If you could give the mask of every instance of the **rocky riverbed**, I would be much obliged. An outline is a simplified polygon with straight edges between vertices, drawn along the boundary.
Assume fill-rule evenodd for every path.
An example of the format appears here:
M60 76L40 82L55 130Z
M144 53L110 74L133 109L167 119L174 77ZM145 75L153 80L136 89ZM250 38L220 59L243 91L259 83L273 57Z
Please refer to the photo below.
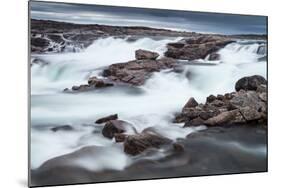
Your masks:
M100 25L87 25L38 20L31 20L31 157L31 182L33 186L40 185L66 184L173 177L253 172L267 172L267 98L266 61L267 57L266 46L266 35L228 35L206 34L140 27L124 27Z

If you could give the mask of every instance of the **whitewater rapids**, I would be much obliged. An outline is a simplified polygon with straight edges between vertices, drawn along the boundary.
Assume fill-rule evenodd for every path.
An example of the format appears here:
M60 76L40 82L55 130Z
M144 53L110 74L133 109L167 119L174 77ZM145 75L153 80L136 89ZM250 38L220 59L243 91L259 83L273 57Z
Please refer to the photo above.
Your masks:
M85 50L75 53L68 53L32 55L32 58L39 58L48 64L44 66L35 63L31 69L31 168L36 169L49 159L76 151L86 146L97 146L102 148L91 157L79 160L76 164L91 170L96 171L107 169L121 170L133 163L134 159L123 152L122 145L100 135L101 125L95 125L95 120L108 115L118 113L119 119L131 122L139 132L149 127L153 127L162 135L171 139L183 138L194 131L205 129L205 126L193 128L182 128L182 124L175 124L171 123L175 112L179 112L190 97L195 97L198 102L205 102L205 98L211 94L221 94L234 91L235 82L242 77L257 74L266 78L266 62L262 59L267 53L258 53L260 46L265 44L260 41L239 41L230 44L219 51L221 61L199 60L208 63L215 63L215 66L198 66L186 65L182 74L166 70L156 73L142 86L137 88L110 88L86 93L72 94L61 93L63 89L76 85L85 84L90 76L100 76L103 68L114 63L125 62L135 59L135 50L142 49L158 52L162 57L167 43L177 41L181 38L157 40L146 38L139 39L133 42L122 39L110 37L97 40ZM52 132L50 128L61 125L71 125L76 130ZM186 76L187 72L191 72L191 79ZM165 157L161 154L154 157Z

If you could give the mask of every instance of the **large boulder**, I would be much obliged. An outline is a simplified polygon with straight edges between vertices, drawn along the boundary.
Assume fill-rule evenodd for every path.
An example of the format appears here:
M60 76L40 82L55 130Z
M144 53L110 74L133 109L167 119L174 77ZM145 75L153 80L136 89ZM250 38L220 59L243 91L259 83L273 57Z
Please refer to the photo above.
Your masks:
M176 43L168 43L167 46L167 51L163 54L167 57L169 57L177 59L189 60L204 59L207 55L211 54L215 54L217 51L233 41L233 40L230 39L226 37L214 36L210 35L206 35L204 36L196 37L185 39L183 39ZM214 60L220 58L216 55L211 59Z
M267 82L265 78L261 76L257 75L252 75L254 76L244 77L242 78L237 81L235 85L235 90L238 91L242 89L245 90L257 90L258 87L263 84L267 84Z
M138 60L146 60L144 59L156 60L159 56L159 54L158 53L145 50L139 49L140 50L136 50L135 53L135 58Z
M124 144L124 152L131 155L137 155L145 151L146 149L151 148L159 148L159 147L164 145L169 144L172 142L170 139L157 135L145 133L140 133L142 134L131 135L126 138Z
M133 125L125 121L119 120L109 120L105 125L102 131L103 136L111 139L116 135L114 134L127 133L135 133L137 132Z

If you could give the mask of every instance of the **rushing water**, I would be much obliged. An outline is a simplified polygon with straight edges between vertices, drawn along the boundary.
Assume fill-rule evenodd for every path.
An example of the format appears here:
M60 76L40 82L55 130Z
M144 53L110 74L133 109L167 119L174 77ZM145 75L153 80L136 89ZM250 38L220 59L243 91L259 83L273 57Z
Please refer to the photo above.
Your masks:
M126 155L122 150L122 145L103 137L100 132L102 126L93 124L96 119L112 114L118 113L119 119L125 120L134 124L138 132L153 126L158 133L172 139L182 138L191 133L205 128L204 126L193 128L182 128L182 124L172 124L171 121L175 112L179 111L191 96L195 97L199 102L205 102L206 95L215 94L220 94L233 91L235 83L240 77L257 74L266 77L266 62L261 58L265 55L259 47L265 45L259 41L239 41L228 45L219 51L221 58L220 62L216 61L200 60L209 63L214 63L214 66L207 66L185 65L185 69L181 74L167 70L155 73L144 85L137 88L112 88L77 94L71 94L61 93L64 88L87 83L87 78L94 75L99 76L105 66L115 63L134 60L135 50L140 49L155 51L163 55L167 43L179 40L179 38L172 39L154 40L146 37L133 42L110 37L103 39L99 39L83 51L75 53L33 55L49 64L43 66L34 64L31 69L31 169L37 168L49 159L62 155L73 152L86 146L98 146L102 149L89 158L81 160L77 164L94 170L111 169L121 170L133 162L133 158ZM63 131L53 132L49 129L59 125L70 125L74 127L75 131ZM186 76L187 72L191 72L191 77ZM163 157L162 154L155 157Z

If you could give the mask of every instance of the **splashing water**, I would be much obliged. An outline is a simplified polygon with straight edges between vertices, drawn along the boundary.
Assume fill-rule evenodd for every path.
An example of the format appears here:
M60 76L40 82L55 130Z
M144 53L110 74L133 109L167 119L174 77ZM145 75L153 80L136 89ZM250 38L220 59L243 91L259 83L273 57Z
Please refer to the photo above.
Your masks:
M94 160L90 160L92 170L100 170L105 168L120 169L124 168L131 163L130 157L124 154L120 145L111 140L105 138L101 135L99 126L86 126L93 125L96 119L112 114L118 113L119 119L125 120L132 123L139 132L149 127L153 127L157 133L174 140L178 138L182 138L191 133L205 128L206 127L190 128L184 128L180 125L171 123L175 112L180 111L189 97L195 97L198 102L205 102L205 96L233 91L235 82L241 77L256 74L266 77L266 62L258 59L265 55L257 53L261 44L255 41L240 41L228 45L218 52L222 61L215 66L197 66L185 65L184 73L177 73L166 70L156 73L142 86L131 91L116 87L99 92L91 92L75 94L65 94L61 92L64 88L82 84L87 82L87 78L94 75L99 76L105 67L114 63L124 62L135 59L134 51L138 49L144 49L158 52L162 56L166 49L165 44L176 41L180 38L160 40L155 40L148 38L143 38L133 42L129 42L124 39L109 38L99 39L82 52L38 55L34 58L39 58L49 64L45 66L34 64L31 69L31 122L32 126L31 133L31 165L33 169L37 168L49 159L76 151L86 146L97 146L107 148L99 152ZM52 132L49 128L58 125L66 124L73 126L76 131L62 132ZM120 164L111 164L112 160L101 157L103 155L107 156L110 149L110 156L120 157ZM187 78L186 73L191 71L191 78ZM92 132L97 130L98 134ZM202 60L210 63L210 61Z

